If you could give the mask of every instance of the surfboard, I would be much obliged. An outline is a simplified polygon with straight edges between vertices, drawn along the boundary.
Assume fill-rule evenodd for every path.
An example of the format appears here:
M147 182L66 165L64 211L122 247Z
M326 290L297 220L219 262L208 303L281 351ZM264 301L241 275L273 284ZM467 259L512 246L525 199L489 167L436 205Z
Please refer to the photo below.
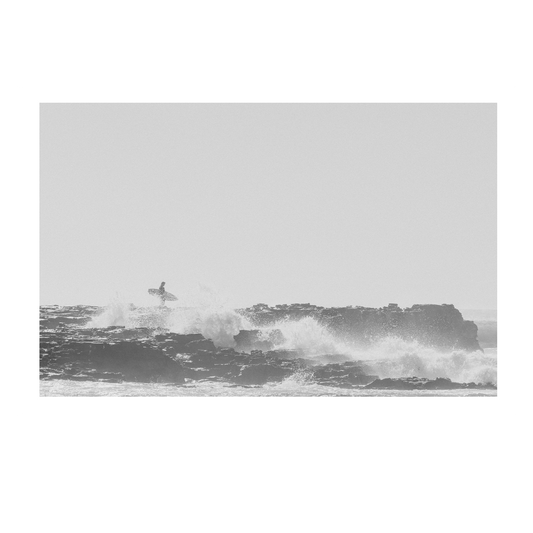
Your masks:
M177 301L178 299L176 296L170 293L165 291L162 295L159 290L160 289L148 289L148 293L154 296L160 297L161 298L165 301Z

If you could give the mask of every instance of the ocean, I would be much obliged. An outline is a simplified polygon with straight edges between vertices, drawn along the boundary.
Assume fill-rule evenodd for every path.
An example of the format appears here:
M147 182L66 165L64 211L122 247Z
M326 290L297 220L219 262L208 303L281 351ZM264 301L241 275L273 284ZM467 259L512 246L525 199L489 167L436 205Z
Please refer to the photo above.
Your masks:
M432 391L366 390L362 388L357 388L346 390L314 384L307 384L296 381L287 380L279 384L269 384L261 386L238 386L224 385L217 383L201 383L192 385L178 386L171 384L122 382L124 383L111 383L84 381L58 380L46 381L40 380L40 396L79 396L83 397L100 396L151 397L173 396L202 397L216 396L229 397L302 397L335 396L345 397L352 396L404 397L421 396L429 397L438 396L450 397L473 396L497 396L497 390L452 390Z
M431 346L421 338L402 338L387 331L382 335L364 339L336 329L311 312L300 312L297 318L288 318L264 325L252 314L220 306L208 306L193 308L148 306L140 307L117 301L105 307L89 306L41 306L40 311L40 396L264 396L268 397L353 396L496 396L497 344L497 323L495 314L485 311L463 311L463 318L476 322L479 350L456 347ZM248 339L249 346L239 345L242 338ZM442 328L450 330L449 320Z

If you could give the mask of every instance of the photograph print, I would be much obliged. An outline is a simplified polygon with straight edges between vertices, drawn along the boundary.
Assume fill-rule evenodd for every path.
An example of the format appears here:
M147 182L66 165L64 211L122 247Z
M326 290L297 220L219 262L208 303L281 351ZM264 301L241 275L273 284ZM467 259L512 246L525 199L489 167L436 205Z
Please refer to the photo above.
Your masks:
M40 111L40 396L497 396L496 235L496 104L421 103L417 104L316 103L162 104L42 103Z

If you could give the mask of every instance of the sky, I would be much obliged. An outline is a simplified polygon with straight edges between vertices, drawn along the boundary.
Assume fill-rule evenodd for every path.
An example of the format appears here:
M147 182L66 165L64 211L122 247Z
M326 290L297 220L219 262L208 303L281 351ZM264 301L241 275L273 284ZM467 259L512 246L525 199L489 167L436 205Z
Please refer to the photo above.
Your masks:
M135 303L146 297L147 291L165 281L167 290L179 296L198 289L211 291L232 306L308 302L325 306L361 305L378 308L392 302L404 307L419 303L450 303L462 309L496 309L496 104L41 104L40 118L40 304L106 304L116 297Z

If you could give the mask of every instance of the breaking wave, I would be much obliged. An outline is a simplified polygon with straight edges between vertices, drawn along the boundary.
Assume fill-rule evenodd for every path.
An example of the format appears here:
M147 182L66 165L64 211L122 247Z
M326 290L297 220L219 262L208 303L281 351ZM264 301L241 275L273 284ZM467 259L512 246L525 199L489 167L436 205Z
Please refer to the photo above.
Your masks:
M269 341L273 343L274 349L294 351L300 356L305 357L320 357L324 355L349 355L351 349L348 344L344 343L328 330L326 326L322 325L315 319L311 317L306 317L299 320L287 320L279 321L269 327L259 327L259 338L265 341Z
M216 346L223 348L236 346L233 336L238 334L240 330L249 328L250 324L244 317L233 310L219 305L207 305L203 307L136 307L118 300L114 300L106 307L102 313L94 317L86 326L90 328L103 328L113 326L123 326L127 328L138 328L143 327L169 330L174 333L185 334L198 333L213 341Z
M111 326L158 328L181 334L199 333L221 348L233 348L236 344L234 337L242 330L259 329L259 341L270 341L272 349L290 352L295 356L313 360L318 364L331 363L331 356L337 356L337 360L364 362L367 373L376 375L380 378L414 376L431 379L442 377L464 383L472 382L496 384L497 374L496 348L473 352L458 350L445 352L411 341L389 336L377 339L369 346L362 347L350 339L342 339L312 317L306 317L299 320L280 321L267 327L257 327L246 318L234 310L217 302L197 307L139 307L115 300L89 322L86 327L93 328L103 328ZM305 375L295 375L292 380L299 383L305 382Z
M338 360L365 362L369 372L384 378L388 377L392 378L410 376L432 379L442 377L461 382L491 383L496 385L497 371L496 350L470 352L463 350L454 350L446 352L423 345L416 341L407 341L398 337L388 336L376 340L371 346L365 347L338 337L325 326L319 323L312 316L295 321L280 321L268 327L259 328L259 339L273 342L273 349L293 351L296 357L314 358L318 364L330 361L332 355L338 356Z

